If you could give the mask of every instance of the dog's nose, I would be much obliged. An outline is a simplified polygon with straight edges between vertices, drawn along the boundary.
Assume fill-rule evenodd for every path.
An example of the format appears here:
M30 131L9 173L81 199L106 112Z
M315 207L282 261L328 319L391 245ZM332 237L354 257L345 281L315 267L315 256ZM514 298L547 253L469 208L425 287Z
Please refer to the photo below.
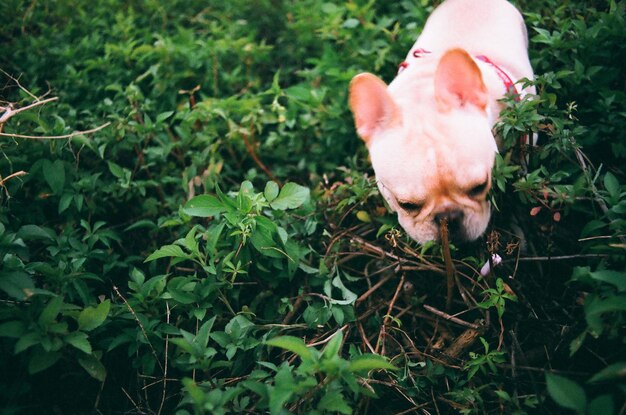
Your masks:
M460 236L462 236L462 224L464 215L462 210L458 209L447 209L435 214L434 219L437 225L440 226L442 220L445 220L447 222L448 232L452 239L459 239Z
M447 209L435 214L435 220L438 224L443 219L447 220L448 224L462 220L463 216L463 211L459 209Z

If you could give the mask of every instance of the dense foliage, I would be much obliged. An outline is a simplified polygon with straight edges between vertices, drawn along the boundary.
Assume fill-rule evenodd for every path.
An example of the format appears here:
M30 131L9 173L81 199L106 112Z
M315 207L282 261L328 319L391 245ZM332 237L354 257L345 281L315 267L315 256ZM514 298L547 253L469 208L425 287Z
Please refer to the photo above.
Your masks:
M509 104L497 129L506 143L494 170L494 220L485 238L467 246L417 245L405 236L375 188L365 148L356 136L346 102L348 81L357 73L370 70L389 82L434 5L425 0L391 2L245 1L145 1L4 0L0 5L0 115L34 104L0 123L0 413L173 413L182 414L259 413L419 413L560 413L617 414L626 411L626 220L626 68L624 2L520 0L515 3L525 11L538 96ZM538 132L538 147L520 146L520 135ZM504 261L480 274L495 253ZM454 283L450 307L446 308L447 281ZM450 248L452 264L441 255ZM15 135L62 138L21 138Z

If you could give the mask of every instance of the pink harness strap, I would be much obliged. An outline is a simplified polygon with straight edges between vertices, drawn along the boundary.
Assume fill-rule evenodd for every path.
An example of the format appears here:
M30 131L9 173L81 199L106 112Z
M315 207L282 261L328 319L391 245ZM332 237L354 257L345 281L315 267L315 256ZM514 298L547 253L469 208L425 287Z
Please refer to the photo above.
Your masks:
M476 55L475 58L489 65L496 72L497 76L501 79L504 84L507 91L514 93L515 97L515 101L520 101L520 94L515 84L508 74L500 67L492 61L485 55ZM432 52L421 48L417 48L412 52L412 56L416 58L420 58ZM399 64L398 73L400 73L410 65L407 61L404 61Z
M507 91L514 94L514 100L518 103L521 99L521 95L511 77L500 67L484 55L478 55L474 58L489 65L495 72L502 81ZM421 48L417 48L412 52L412 56L416 58L420 58L432 52ZM399 74L410 65L406 60L399 64L398 73ZM529 135L525 133L520 139L520 144L529 143Z
M520 101L520 94L515 85L515 84L506 72L500 67L494 63L487 57L483 55L479 55L475 57L475 58L486 63L492 67L498 76L503 82L508 92L514 93L515 97L514 96L515 101Z

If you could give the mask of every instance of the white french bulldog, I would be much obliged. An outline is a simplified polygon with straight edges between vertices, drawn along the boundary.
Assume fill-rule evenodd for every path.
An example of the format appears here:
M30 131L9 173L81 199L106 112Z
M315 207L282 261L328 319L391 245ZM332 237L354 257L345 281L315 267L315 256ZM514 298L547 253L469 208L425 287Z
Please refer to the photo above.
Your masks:
M400 72L389 86L372 74L362 73L353 78L350 85L350 106L354 115L357 132L367 145L380 191L393 210L397 212L400 224L412 238L419 242L439 239L439 225L442 218L447 220L451 237L456 240L474 240L484 232L489 222L490 210L487 194L491 186L491 172L498 147L492 130L503 104L499 100L508 92L517 93L515 82L523 78L532 79L533 73L527 54L527 34L523 18L514 6L505 0L446 0L429 17L422 33L400 67Z

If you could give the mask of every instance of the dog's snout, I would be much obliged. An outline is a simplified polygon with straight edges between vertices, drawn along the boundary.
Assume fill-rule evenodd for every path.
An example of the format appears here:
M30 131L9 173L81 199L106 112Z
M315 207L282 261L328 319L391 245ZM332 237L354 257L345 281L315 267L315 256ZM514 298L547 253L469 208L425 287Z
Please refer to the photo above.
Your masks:
M462 210L456 209L448 209L450 210L445 210L436 214L434 218L437 223L439 223L445 219L449 225L455 222L460 222L463 218L463 214Z
M459 209L447 209L435 214L434 219L437 225L439 227L441 223L444 219L447 224L448 232L452 239L459 239L463 234L463 229L462 225L464 216L463 211Z

